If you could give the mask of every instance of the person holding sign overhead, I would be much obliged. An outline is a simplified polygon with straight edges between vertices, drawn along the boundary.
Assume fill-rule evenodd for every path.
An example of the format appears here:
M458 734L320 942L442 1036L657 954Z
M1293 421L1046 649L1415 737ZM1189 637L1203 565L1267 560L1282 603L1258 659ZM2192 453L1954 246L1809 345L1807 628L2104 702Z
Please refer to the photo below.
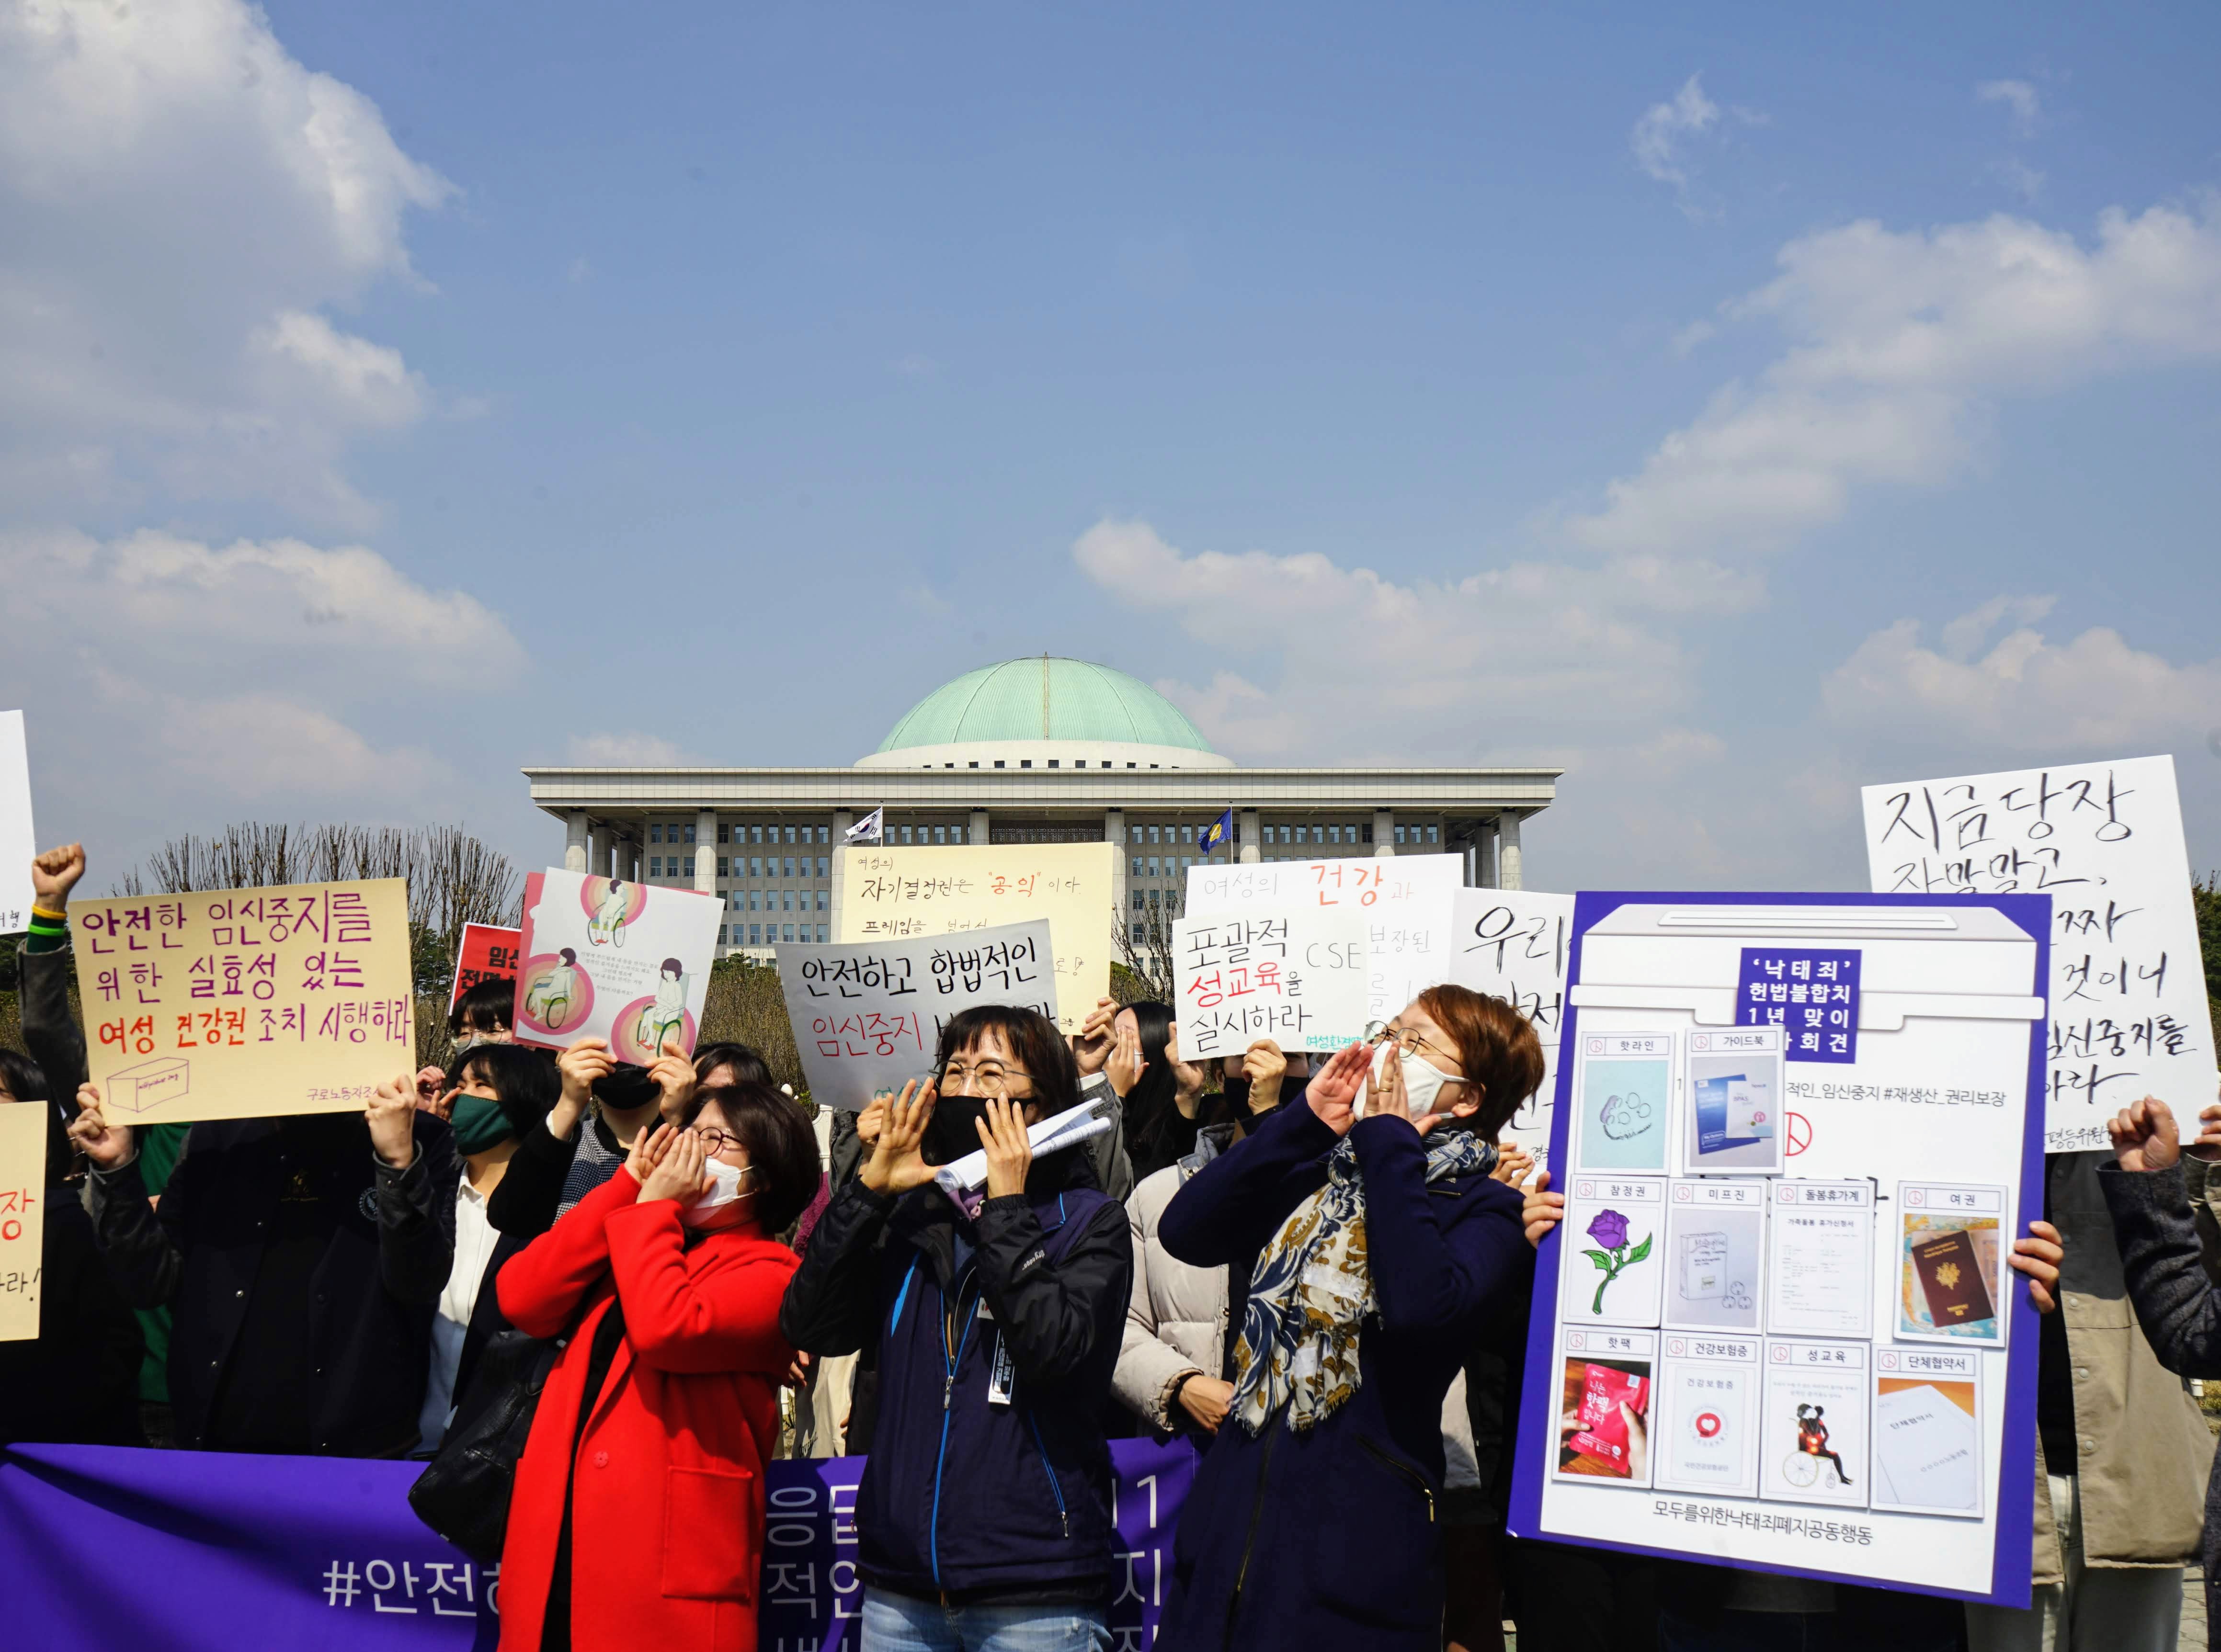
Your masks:
M1544 1061L1534 1028L1505 1002L1448 984L1428 989L1367 1044L1348 1044L1311 1081L1302 1105L1280 1109L1242 1144L1200 1168L1164 1209L1159 1235L1172 1256L1198 1269L1237 1264L1255 1254L1228 1413L1200 1467L1179 1524L1172 1587L1157 1644L1162 1652L1298 1645L1437 1652L1446 1597L1438 1512L1445 1471L1440 1423L1446 1393L1495 1311L1507 1318L1523 1301L1533 1261L1520 1229L1521 1195L1492 1178L1498 1134L1540 1082Z

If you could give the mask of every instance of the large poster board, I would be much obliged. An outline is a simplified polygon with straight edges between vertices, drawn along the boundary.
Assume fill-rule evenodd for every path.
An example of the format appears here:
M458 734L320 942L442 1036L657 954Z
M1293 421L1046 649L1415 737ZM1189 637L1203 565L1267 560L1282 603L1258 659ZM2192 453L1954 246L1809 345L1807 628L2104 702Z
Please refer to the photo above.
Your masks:
M2004 1259L2040 1202L2049 897L1588 894L1577 896L1551 1146L1554 1185L1567 1194L1566 1219L1539 1250L1524 1391L1560 1400L1523 1408L1511 1519L1516 1535L2025 1606L2030 1597L2037 1316ZM1796 1060L1805 1007L1821 1009L1818 1059Z
M986 845L936 847L858 845L836 850L836 941L868 942L929 936L1045 920L1051 926L1060 1030L1071 1034L1109 989L1112 926L1124 918L1113 911L1117 848L1107 843Z
M19 933L28 929L34 892L30 866L38 851L34 828L23 713L20 711L0 712L0 934Z
M1368 1018L1368 923L1357 914L1315 907L1280 913L1246 910L1182 918L1173 922L1172 956L1175 982L1174 1008L1182 1059L1194 1061L1242 1055L1257 1040L1270 1038L1285 1052L1330 1053L1361 1038Z
M690 1057L698 1041L723 905L721 898L698 891L554 870L527 876L513 1030L517 1043L563 1050L589 1037L606 1039L615 1059L636 1065L651 1065L666 1042Z
M46 1149L52 1106L43 1100L0 1104L0 1342L37 1339L40 1332L40 1311L46 1182Z
M1368 975L1367 1019L1386 1021L1401 1011L1420 991L1451 978L1453 901L1462 888L1464 860L1460 855L1434 854L1293 861L1198 864L1189 869L1185 913L1190 918L1236 912L1291 913L1306 911L1362 919L1367 927Z
M1864 787L1861 798L1873 887L1878 894L2048 892L2053 900L2049 1027L2045 1115L2047 1150L2068 1152L2107 1147L2106 1119L2146 1094L2168 1100L2180 1117L2192 1118L2216 1092L2216 1057L2173 758L2162 757Z
M90 1075L112 1120L136 1125L360 1110L379 1084L414 1066L413 986L406 892L403 880L390 879L72 901L74 957L87 1038Z
M1055 1021L1058 1011L1050 926L1039 921L944 935L861 943L782 944L774 950L783 994L812 1099L820 1105L860 1111L879 1094L898 1091L909 1080L929 1077L942 1030L954 1015L978 1004L1030 1007Z
M1535 1156L1539 1165L1546 1169L1573 903L1572 895L1515 890L1461 888L1455 892L1448 979L1454 983L1507 1001L1535 1025L1545 1057L1545 1075L1534 1096L1519 1107L1505 1136Z

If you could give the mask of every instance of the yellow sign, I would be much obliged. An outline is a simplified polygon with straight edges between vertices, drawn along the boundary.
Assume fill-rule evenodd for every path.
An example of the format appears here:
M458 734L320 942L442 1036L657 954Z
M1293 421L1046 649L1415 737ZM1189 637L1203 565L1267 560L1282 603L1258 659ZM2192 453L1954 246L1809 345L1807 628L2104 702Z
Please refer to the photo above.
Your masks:
M1113 907L1117 849L1106 842L923 847L860 845L840 850L835 863L836 940L849 943L945 933L1046 919L1051 926L1060 1023L1066 1032L1075 1032L1099 998L1108 994L1112 926L1120 920Z
M377 1083L415 1069L410 948L404 882L391 879L72 902L74 949L91 1075L111 1123L135 1125L362 1109Z
M0 1342L37 1339L40 1329L40 1292L46 1185L46 1142L50 1106L42 1100L0 1104Z

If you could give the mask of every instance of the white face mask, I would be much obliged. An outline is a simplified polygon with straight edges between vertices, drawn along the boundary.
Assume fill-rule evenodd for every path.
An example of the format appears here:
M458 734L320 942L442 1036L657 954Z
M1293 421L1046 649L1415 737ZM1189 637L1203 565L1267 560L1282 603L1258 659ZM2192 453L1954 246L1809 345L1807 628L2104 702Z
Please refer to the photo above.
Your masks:
M1385 1081L1388 1060L1392 1054L1398 1057L1403 1083L1411 1119L1416 1122L1437 1111L1437 1096L1446 1085L1463 1085L1463 1082L1446 1075L1420 1055L1401 1053L1392 1041L1384 1041L1376 1047L1372 1065L1373 1082L1376 1094ZM1361 1109L1366 1102L1361 1090L1357 1106Z
M754 1196L753 1190L743 1192L740 1184L753 1167L735 1167L714 1157L704 1157L704 1169L713 1185L682 1207L682 1221L690 1225L701 1225L713 1214L727 1206Z

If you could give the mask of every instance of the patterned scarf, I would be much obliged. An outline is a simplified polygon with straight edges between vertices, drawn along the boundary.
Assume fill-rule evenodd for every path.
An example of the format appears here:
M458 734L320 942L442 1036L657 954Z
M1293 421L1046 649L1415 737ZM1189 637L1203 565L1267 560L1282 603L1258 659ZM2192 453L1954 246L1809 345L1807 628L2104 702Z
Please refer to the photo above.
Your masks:
M1328 1181L1290 1214L1261 1256L1252 1280L1237 1349L1232 1413L1254 1437L1284 1404L1291 1430L1304 1433L1353 1397L1360 1387L1360 1332L1362 1321L1377 1309L1367 1258L1362 1179L1353 1146L1345 1138L1328 1157ZM1498 1150L1464 1130L1438 1130L1425 1138L1427 1182L1493 1169Z

